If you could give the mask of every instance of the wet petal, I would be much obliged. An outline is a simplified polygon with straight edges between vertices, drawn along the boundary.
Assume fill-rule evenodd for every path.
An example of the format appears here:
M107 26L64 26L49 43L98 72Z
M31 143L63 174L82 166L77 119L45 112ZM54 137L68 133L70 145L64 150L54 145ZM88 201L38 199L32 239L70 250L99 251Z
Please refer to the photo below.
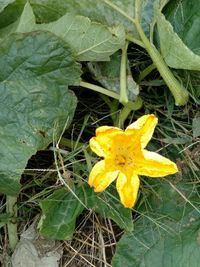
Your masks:
M128 177L124 174L120 172L120 173L118 176L116 185L118 193L119 193L120 199L125 208L132 208L134 205L136 201L140 183L139 179L137 175L133 175L129 177Z
M158 121L158 119L152 114L149 115L145 115L141 117L136 121L130 125L126 128L125 133L135 135L135 139L140 139L141 147L144 149L152 137L155 127Z
M102 157L104 157L109 154L109 152L112 146L112 140L114 136L123 132L122 130L116 127L104 126L97 128L96 133L96 137L91 138L89 142L91 150L94 152L99 156Z
M142 150L144 158L139 161L141 162L137 164L139 164L137 167L137 174L139 175L143 175L153 177L161 177L179 172L178 171L176 164L168 159L162 156L157 153L148 151L146 150Z
M106 161L102 160L95 164L90 173L88 182L91 187L94 187L94 191L97 192L101 192L104 190L117 178L119 171L108 171L105 166L105 162Z

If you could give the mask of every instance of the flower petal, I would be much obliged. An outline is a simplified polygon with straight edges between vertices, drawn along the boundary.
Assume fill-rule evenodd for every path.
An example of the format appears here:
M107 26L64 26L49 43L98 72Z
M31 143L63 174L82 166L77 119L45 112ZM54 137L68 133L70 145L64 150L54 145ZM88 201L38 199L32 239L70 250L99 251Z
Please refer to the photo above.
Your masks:
M139 165L138 167L137 165L137 174L139 175L143 175L153 177L161 177L172 174L173 174L179 171L175 163L166 158L162 156L157 153L148 151L146 150L142 150L144 158L140 160Z
M104 126L103 126L96 129L96 137L91 138L89 142L90 146L90 147L94 153L95 152L98 156L102 157L105 157L109 152L111 148L112 144L112 140L114 136L123 132L122 130L116 127Z
M120 128L111 126L100 126L102 127L98 127L96 130L96 136L105 135L110 135L110 134L112 135L114 133L118 133L122 131Z
M136 121L130 125L126 128L125 133L129 134L133 133L132 134L136 136L136 139L139 138L141 143L141 147L144 149L152 137L155 127L158 121L158 119L152 114L149 115L145 115L141 117Z
M95 153L100 157L104 157L105 155L105 153L102 147L104 147L100 145L96 139L96 137L92 137L89 141L89 143L91 150Z
M119 193L120 199L125 208L132 208L134 205L136 201L140 183L139 179L137 175L135 175L128 177L124 174L120 172L120 173L118 176L116 185L118 193Z
M88 182L91 187L94 187L94 191L97 192L101 192L104 190L117 178L119 171L108 171L105 166L105 162L106 161L102 160L95 164L90 173Z

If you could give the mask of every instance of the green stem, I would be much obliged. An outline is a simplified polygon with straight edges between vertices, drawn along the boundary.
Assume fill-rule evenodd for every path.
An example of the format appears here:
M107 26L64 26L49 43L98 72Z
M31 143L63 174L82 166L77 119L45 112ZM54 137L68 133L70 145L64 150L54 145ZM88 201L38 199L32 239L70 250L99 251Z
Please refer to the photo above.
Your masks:
M81 88L82 87L87 88L100 93L119 100L119 95L116 93L110 90L108 90L100 86L99 86L89 83L82 81L80 83Z
M132 110L126 106L124 106L124 107L121 111L119 116L119 120L118 123L120 128L124 128L124 123L127 118Z
M127 40L138 45L143 48L145 48L144 44L139 40L130 35L127 34L126 36L126 40Z
M104 94L118 100L120 99L120 95L110 90L108 90L102 87L96 85L81 81L80 84L81 87L93 90L94 91L98 92L102 94ZM129 100L127 104L126 102L126 106L133 110L137 110L141 108L142 106L142 101L140 97L138 97L134 102L130 101Z
M142 41L144 44L145 48L149 54L151 58L158 70L160 74L172 93L175 99L175 104L178 105L182 105L186 104L188 100L188 96L189 96L187 91L181 83L176 79L171 71L166 64L159 52L154 45L150 43L149 39L146 36L140 24L139 17L140 11L139 13L140 5L140 1L136 0L136 6L135 11L136 9L135 20L135 25Z
M141 72L138 79L138 83L139 83L148 75L156 68L155 64L154 63L150 65Z
M125 105L128 101L127 90L127 54L128 42L126 42L124 47L122 49L121 61L120 70L120 102Z
M187 91L181 83L176 79L171 71L166 64L158 50L156 48L149 40L146 36L140 24L140 10L141 0L135 0L135 18L133 18L128 15L120 8L119 7L108 0L103 0L105 3L125 17L135 25L142 42L144 46L158 70L160 74L174 96L176 105L183 105L187 103L189 95Z
M9 222L7 224L8 236L10 249L13 251L15 248L18 241L17 228L17 197L7 195L6 198L6 210L9 215L10 213L11 218Z

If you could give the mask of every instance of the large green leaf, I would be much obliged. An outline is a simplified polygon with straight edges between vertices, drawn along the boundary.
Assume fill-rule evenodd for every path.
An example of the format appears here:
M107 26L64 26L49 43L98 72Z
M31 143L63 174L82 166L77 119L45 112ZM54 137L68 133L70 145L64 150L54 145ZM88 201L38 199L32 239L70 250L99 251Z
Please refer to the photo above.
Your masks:
M121 24L131 31L133 31L133 26L131 22L105 4L104 1L98 0L88 0L90 1L82 0L83 1L60 0L55 2L54 0L31 0L29 1L33 9L35 14L38 22L47 22L55 20L63 16L66 12L70 12L76 15L82 15L90 18L98 22L112 26ZM0 25L5 26L15 21L20 15L27 0L17 0L4 11L0 20ZM130 0L123 1L119 1L118 5L126 10L131 17L134 13L134 1ZM10 13L14 15L15 19L9 18Z
M110 28L110 29L102 24L98 23L92 22L88 18L80 16L76 16L68 13L56 21L48 24L38 24L36 29L41 30L47 30L59 36L60 37L73 47L77 54L78 61L105 61L109 60L109 56L119 49L123 47L125 40L125 35L124 28L121 26Z
M75 63L75 57L71 48L64 42L53 34L45 32L34 32L29 34L15 34L3 43L0 49L0 81L11 81L21 79L26 79L30 77L38 77L43 81L52 83L58 86L63 86L65 89L67 85L79 85L80 81L80 75L81 73L79 64Z
M77 216L81 214L84 208L83 204L82 206L84 196L84 192L82 187L75 187L72 192L64 188L57 190L51 195L40 203L42 210L42 216L39 225L40 230L41 234L50 239L63 240L69 239L72 237L75 227L76 220Z
M165 12L167 17L169 17L170 21L158 10L157 17L157 23L160 41L161 52L167 64L171 67L179 69L200 70L200 19L200 15L198 11L200 7L200 1L198 0L193 2L185 0L181 1L170 1Z
M127 16L125 16L108 5L105 1L101 0L73 0L75 1L67 0L61 0L57 1L51 0L29 0L30 3L33 8L34 12L39 23L46 23L57 19L64 15L67 11L75 15L80 15L88 17L93 21L99 22L106 25L110 26L116 26L123 25L127 33L132 33L136 38L140 38L139 37L134 25L128 17L129 15L133 20L135 16L135 0L110 0L110 2L114 4L124 12ZM154 4L165 2L167 1L163 0L161 1L157 0L146 0L141 2L141 13L142 25L148 36L150 32L150 24L152 23L154 16ZM11 4L8 9L5 10L0 18L0 25L6 26L16 20L17 16L19 17L26 2L26 0L16 0L15 3ZM12 14L12 17L9 16Z
M113 0L107 1L115 5L122 12L118 11L103 0L81 0L83 1L76 0L72 1L68 0L62 2L65 2L65 8L69 11L67 12L73 13L79 15L83 15L88 17L98 22L109 25L109 26L124 25L127 33L132 33L135 37L139 38L135 25L128 17L134 20L135 16L135 0ZM145 0L141 2L141 7L140 11L141 21L143 27L148 36L149 35L150 29L150 25L152 22L154 15L154 4L158 2L158 0ZM121 12L125 13L127 15L122 15ZM47 0L46 2L52 2Z
M73 93L67 90L67 85L79 83L80 75L80 67L75 63L73 53L69 47L62 41L55 36L47 32L43 33L36 32L29 34L15 34L6 40L0 48L0 145L1 149L0 156L0 192L12 195L16 195L19 191L20 187L20 177L26 165L29 158L39 150L44 149L48 144L52 142L53 135L58 136L61 132L65 124L69 125L73 115L76 105L76 99Z
M67 13L59 19L53 22L46 24L35 24L35 17L32 8L28 2L25 6L21 16L16 22L1 30L0 32L0 36L2 39L7 36L13 32L22 32L20 33L29 32L34 30L45 31L49 31L60 37L74 49L77 55L77 59L80 61L105 61L109 60L109 56L119 49L124 46L125 38L125 32L123 27L121 26L110 28L99 23L91 22L88 18Z
M87 186L87 190L86 191L87 195L86 200L86 206L93 209L94 211L98 213L105 218L109 218L113 220L121 229L126 229L124 230L129 231L133 230L133 226L132 213L130 209L124 208L119 199L115 189L114 190L111 185L110 188L105 191L101 193L95 193L93 189L92 189Z
M113 259L113 267L119 267L123 266L130 267L162 267L198 267L200 258L200 247L199 232L200 224L199 222L200 216L194 211L178 223L169 224L167 221L161 226L152 223L145 219L139 221L140 225L136 225L135 233L129 234L125 234L120 241L117 247L117 252ZM171 230L167 229L170 224ZM162 229L166 228L166 232Z
M196 54L200 55L200 16L199 12L200 6L200 1L198 0L194 1L182 0L173 0L169 2L169 3L163 11L167 19L171 24L172 25L174 30L178 35L187 47L188 47Z
M125 29L127 33L131 33L134 37L140 39L134 23L130 20L135 20L135 11L136 11L135 7L136 1L134 0L108 0L110 1L104 0L87 0L77 1L79 0L71 1L69 0L65 2L68 11L75 14L82 15L86 16L98 22L111 26L124 25ZM149 36L151 30L150 28L154 19L154 8L157 6L164 6L165 0L144 0L140 2L140 7L138 11L141 19L141 24L146 34ZM111 7L112 3L118 8L118 12L115 7ZM85 7L88 6L88 8Z
M42 216L39 225L40 230L43 235L51 239L57 239L61 240L70 239L73 234L77 217L81 214L84 208L90 208L105 218L109 218L116 222L120 228L130 231L133 229L133 225L132 216L131 210L123 207L116 195L115 191L113 190L106 191L100 194L95 193L88 185L87 182L81 186L76 186L70 191L64 188L57 190L51 195L40 203L42 210Z
M147 211L140 209L140 213L141 215L136 222L134 231L128 234L124 234L117 245L116 253L113 259L113 267L123 266L132 267L149 267L153 266L158 267L187 267L192 266L196 267L199 265L200 255L199 228L200 230L200 211L198 208L200 203L198 193L191 184L185 184L185 186L182 181L175 184L165 183L154 185L153 190L147 200L150 207Z

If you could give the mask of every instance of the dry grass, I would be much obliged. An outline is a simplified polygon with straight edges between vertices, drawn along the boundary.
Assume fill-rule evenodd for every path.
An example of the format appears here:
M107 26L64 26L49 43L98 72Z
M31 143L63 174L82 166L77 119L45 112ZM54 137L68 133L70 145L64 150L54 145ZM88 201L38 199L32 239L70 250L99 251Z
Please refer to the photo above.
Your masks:
M115 246L117 241L122 234L117 226L112 223L109 219L104 219L98 216L91 210L80 219L72 240L63 242L64 253L61 265L63 267L111 267L111 260L115 250Z

